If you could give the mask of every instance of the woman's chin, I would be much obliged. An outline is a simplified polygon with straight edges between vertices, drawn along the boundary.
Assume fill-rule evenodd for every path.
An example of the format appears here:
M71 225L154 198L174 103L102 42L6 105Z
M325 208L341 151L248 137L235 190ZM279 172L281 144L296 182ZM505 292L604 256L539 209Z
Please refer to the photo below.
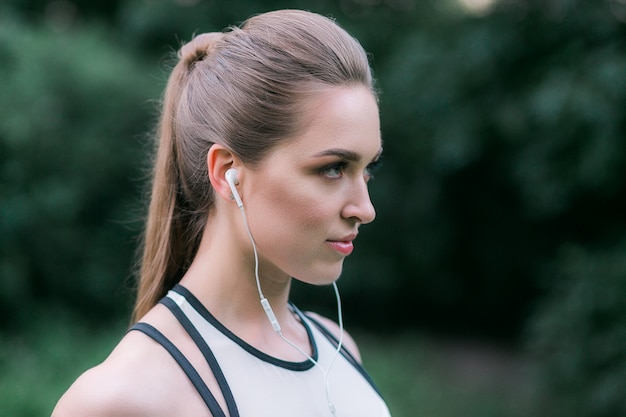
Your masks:
M342 267L341 267L333 271L326 271L318 274L314 276L300 277L293 277L301 282L312 285L317 286L325 286L330 285L337 281L340 277L342 272Z

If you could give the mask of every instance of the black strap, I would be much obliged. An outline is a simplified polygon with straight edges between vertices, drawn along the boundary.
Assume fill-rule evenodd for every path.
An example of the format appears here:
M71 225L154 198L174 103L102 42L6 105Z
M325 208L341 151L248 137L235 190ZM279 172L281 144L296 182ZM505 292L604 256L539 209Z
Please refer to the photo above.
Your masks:
M382 395L375 383L359 361L354 357L346 347L342 344L340 352L348 362L352 364L356 369L366 380L378 394L382 397ZM309 315L303 313L296 309L299 314L304 316L312 322L329 341L334 346L335 350L339 344L339 341L333 333L319 321Z
M230 417L239 417L238 411L234 397L225 377L212 351L204 339L196 328L176 303L171 298L165 297L159 302L167 307L177 319L195 343L205 358L211 369L216 379L223 396L226 402Z
M213 327L237 344L243 349L252 355L263 361L288 370L297 371L306 371L314 367L314 362L308 360L300 362L292 362L279 359L257 349L240 338L232 332L216 319L206 308L188 289L178 283L172 290L185 298L188 303ZM311 357L317 362L318 357L317 346L313 337L310 326L303 321L312 349Z
M140 322L131 327L129 331L135 330L144 333L165 348L185 373L192 383L202 398L212 414L213 417L226 417L226 416L217 401L195 369L178 348L158 330L152 326L146 323Z

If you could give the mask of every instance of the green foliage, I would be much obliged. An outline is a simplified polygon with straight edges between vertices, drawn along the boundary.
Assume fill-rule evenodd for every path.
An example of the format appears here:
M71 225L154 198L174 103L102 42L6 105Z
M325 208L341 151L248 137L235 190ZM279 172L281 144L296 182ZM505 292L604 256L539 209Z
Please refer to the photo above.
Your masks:
M0 302L3 318L10 311L18 311L36 301L61 301L91 308L95 305L106 306L129 274L140 212L135 207L138 202L140 179L148 157L142 150L140 135L147 130L150 98L155 96L158 87L147 70L122 49L107 40L107 30L95 28L60 34L45 28L35 28L3 19L0 25L0 72L3 84L0 100L0 183L0 227L2 234L0 246Z
M560 252L554 265L546 274L550 273L558 277L551 297L544 300L533 321L532 330L528 336L531 352L538 360L538 372L542 379L543 402L544 414L553 416L608 417L626 414L626 403L623 396L626 389L626 241L606 251L590 251L577 246L566 247Z
M388 337L385 341L371 337L358 337L364 363L376 382L394 417L434 416L441 417L468 416L479 417L526 417L534 406L534 395L529 388L533 381L519 371L524 366L523 358L510 352L496 352L485 346L476 347L466 342L457 341L451 342L438 341L412 335Z
M18 335L0 334L0 401L3 417L34 417L49 416L54 406L63 393L78 376L87 369L104 360L115 345L123 332L123 324L117 324L108 328L101 327L97 330L78 321L63 310L55 310L39 316L39 320L23 327Z
M353 280L356 293L363 282L373 282L375 275L396 277L403 282L395 283L394 306L407 306L401 317L473 330L475 325L504 335L526 316L530 301L544 290L537 272L567 241L599 247L625 231L623 213L626 208L626 150L624 112L626 93L625 25L612 15L608 3L579 1L555 15L531 3L524 13L505 5L483 18L433 18L440 23L434 27L412 26L390 44L377 68L382 89L381 106L387 165L372 187L379 218L369 231L377 243L359 252L359 278ZM371 277L360 276L374 270Z

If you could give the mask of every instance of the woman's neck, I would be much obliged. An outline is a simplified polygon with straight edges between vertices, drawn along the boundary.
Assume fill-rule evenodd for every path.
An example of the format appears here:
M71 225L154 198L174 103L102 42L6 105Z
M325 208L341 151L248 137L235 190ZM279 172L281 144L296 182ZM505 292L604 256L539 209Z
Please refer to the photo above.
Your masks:
M207 309L225 326L244 340L263 351L287 359L301 360L300 354L295 354L291 347L285 348L285 344L275 332L260 302L260 297L255 277L253 250L245 245L245 240L238 241L229 230L220 230L219 225L213 224L210 230L206 230L195 258L193 262L180 283L192 292ZM261 264L259 271L261 288L264 297L268 300L285 336L296 343L309 352L309 342L304 328L289 310L288 305L291 278L280 270L270 274L268 268Z

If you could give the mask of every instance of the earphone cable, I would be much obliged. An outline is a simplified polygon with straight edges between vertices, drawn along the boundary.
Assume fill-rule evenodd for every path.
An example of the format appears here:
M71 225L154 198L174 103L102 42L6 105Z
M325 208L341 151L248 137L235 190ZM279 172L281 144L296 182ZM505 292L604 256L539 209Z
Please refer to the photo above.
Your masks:
M258 291L262 305L274 329L281 338L281 339L294 348L303 355L318 368L323 375L325 380L325 392L329 409L332 415L336 417L336 410L334 405L331 400L329 374L341 350L343 343L344 329L341 300L337 284L333 282L333 287L335 294L337 305L338 314L339 336L336 349L326 370L314 359L296 344L283 335L281 328L272 310L268 300L263 296L259 275L259 262L258 253L254 239L249 227L245 210L242 204L240 208L242 214L244 227L251 242L253 248L255 263L255 278Z
M243 204L240 208L242 215L244 226L247 233L252 244L254 254L255 266L255 278L258 291L261 299L265 299L264 295L263 295L260 283L259 274L259 260L256 245L248 224L247 217Z

